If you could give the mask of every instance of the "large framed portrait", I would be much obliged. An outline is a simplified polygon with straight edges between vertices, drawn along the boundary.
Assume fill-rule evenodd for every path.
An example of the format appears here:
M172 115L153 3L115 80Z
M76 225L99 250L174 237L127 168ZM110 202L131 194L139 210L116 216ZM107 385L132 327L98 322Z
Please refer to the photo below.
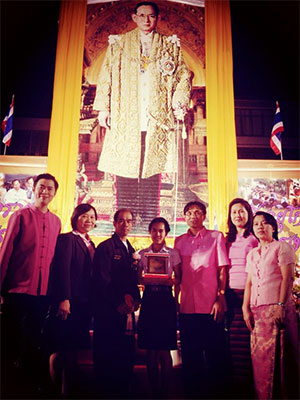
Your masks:
M158 253L145 253L145 257L147 258L147 268L144 274L145 277L160 277L164 278L168 277L168 267L170 254Z
M93 236L101 238L111 234L111 218L118 208L130 208L137 218L131 233L136 237L145 237L151 220L159 214L171 222L172 236L176 236L185 233L186 227L181 211L187 202L199 200L207 204L206 127L205 68L205 9L203 0L197 0L192 2L155 0L161 17L157 22L156 34L165 39L154 40L151 44L151 56L147 62L140 64L139 60L141 47L135 33L137 25L132 17L137 1L88 0L83 58L78 158L76 181L76 204L89 203L95 207L102 221L93 231ZM153 135L147 132L147 139L143 145L138 121L140 121L137 90L129 90L133 82L138 84L140 75L134 77L137 65L141 69L149 67L149 73L143 75L143 81L151 93L151 99L154 95L160 98L167 89L166 101L155 101L153 115L142 112L144 118L153 124ZM172 109L168 117L162 111L167 105L167 100L173 100L188 107L184 122L173 126ZM100 103L112 104L114 110L111 114L111 129L100 125L98 118ZM138 177L141 168L146 179L151 178L142 185ZM110 61L106 58L111 48L116 56ZM111 81L115 87L119 95L111 96ZM158 81L163 85L172 81L168 89L153 84ZM113 127L122 125L122 136ZM166 59L152 54L170 54ZM176 129L170 141L169 129ZM148 89L142 93L144 98L148 99ZM124 40L124 46L120 46L119 39ZM117 48L122 52L117 57ZM191 77L193 89L190 93ZM167 47L162 48L164 42ZM112 159L116 153L116 160ZM178 86L180 90L174 90Z

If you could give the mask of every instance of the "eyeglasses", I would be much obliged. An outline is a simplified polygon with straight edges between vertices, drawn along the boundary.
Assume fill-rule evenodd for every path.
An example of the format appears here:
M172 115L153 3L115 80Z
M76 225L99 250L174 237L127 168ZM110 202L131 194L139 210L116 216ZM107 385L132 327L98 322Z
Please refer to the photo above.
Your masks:
M185 215L188 217L194 216L199 217L204 215L202 211L196 210L194 211L187 211Z
M132 224L133 222L133 220L131 219L118 219L118 221L116 221L120 224L124 224L126 223L128 224Z
M150 19L154 19L156 18L156 14L136 14L137 16L138 17L142 19L147 19L149 17Z

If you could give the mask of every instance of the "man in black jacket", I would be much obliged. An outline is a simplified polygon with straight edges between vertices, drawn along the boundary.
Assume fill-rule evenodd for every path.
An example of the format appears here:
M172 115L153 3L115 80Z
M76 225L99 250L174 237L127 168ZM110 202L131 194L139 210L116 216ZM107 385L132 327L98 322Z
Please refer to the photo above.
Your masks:
M133 264L134 260L132 255L135 251L127 239L133 224L133 213L127 209L119 209L114 216L114 222L115 232L111 238L99 244L95 253L93 265L94 297L94 364L96 381L99 386L99 395L104 398L125 398L129 396L130 383L134 359L134 337L126 334L127 321L138 308L140 299L139 290L137 284L137 274Z

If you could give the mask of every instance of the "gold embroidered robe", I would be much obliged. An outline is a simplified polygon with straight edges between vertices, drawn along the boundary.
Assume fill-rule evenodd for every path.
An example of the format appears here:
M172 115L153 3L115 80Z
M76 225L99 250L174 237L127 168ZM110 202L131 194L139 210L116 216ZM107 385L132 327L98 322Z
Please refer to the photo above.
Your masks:
M137 28L129 32L112 37L99 76L94 104L94 110L108 110L111 115L111 129L106 131L102 152L99 160L98 169L120 176L131 178L138 178L140 169L141 143L141 136L139 124L139 113L138 82L140 71L140 47L139 30ZM179 103L183 106L189 106L191 86L191 75L184 61L178 40L175 35L168 37L157 32L153 32L149 64L149 80L150 94L148 114L150 117L148 122L144 163L142 173L142 179L163 172L173 172L177 170L177 162L175 128L175 122L172 108L177 108Z

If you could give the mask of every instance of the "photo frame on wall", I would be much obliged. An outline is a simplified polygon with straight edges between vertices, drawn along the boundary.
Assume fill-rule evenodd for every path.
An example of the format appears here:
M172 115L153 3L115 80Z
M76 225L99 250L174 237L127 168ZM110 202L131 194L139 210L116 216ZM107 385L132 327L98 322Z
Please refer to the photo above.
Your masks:
M19 156L1 155L0 158L0 247L3 242L8 222L9 219L13 212L30 204L34 201L32 189L33 181L34 177L47 171L47 157L27 156ZM13 187L13 182L17 180L18 181L21 189L19 192L26 192L26 196L15 196L11 198L7 195ZM27 186L28 177L30 181L28 182L30 187Z
M203 1L195 1L192 5L179 1L168 2L161 0L156 1L161 17L158 22L156 33L166 38L166 51L169 46L176 46L176 51L167 50L173 55L162 62L155 58L151 58L149 66L158 83L158 76L165 76L160 82L166 82L166 75L170 81L176 75L175 66L178 61L177 51L180 47L180 56L190 74L183 68L180 74L182 93L190 91L187 80L193 84L184 123L173 124L173 116L165 118L161 121L151 120L160 132L150 136L149 131L145 142L136 128L136 119L126 117L128 105L135 107L137 96L128 99L125 95L110 99L107 92L98 89L107 87L106 72L108 65L116 71L115 65L111 66L109 61L104 69L111 46L116 50L120 39L129 40L129 34L135 36L137 25L132 18L135 2L129 1L112 2L88 0L83 65L82 88L75 204L79 204L87 202L95 207L103 222L94 231L95 235L101 237L110 234L112 216L118 208L129 207L135 215L135 223L132 230L132 235L144 237L150 222L159 212L169 221L172 233L184 233L185 228L180 211L188 201L200 200L207 204L207 176L205 136L206 132L205 67L205 28L204 24L205 12ZM125 107L119 122L112 122L111 130L100 124L98 119L99 107L103 101L114 105L114 110ZM122 71L122 79L114 81L121 83L122 93L129 84L137 65L135 57L126 55L117 69ZM120 124L127 126L121 129L125 132L132 132L126 140L115 131L113 127ZM139 152L145 146L143 165L138 166L136 160L140 160ZM125 62L132 59L129 78L124 72L128 70ZM140 182L138 176L140 169L144 171L146 181ZM175 130L171 141L166 133L165 128ZM112 161L115 151L108 148L112 145L118 152L116 162ZM115 111L111 115L113 121L119 120ZM150 88L158 96L164 91ZM178 101L183 105L186 100L184 95ZM126 151L126 147L131 145L131 139L133 143L131 151ZM133 116L138 115L138 110L128 113ZM156 142L158 136L160 141L158 153ZM155 115L165 115L160 111L155 111ZM121 104L121 98L127 98L126 102ZM117 145L120 138L123 144ZM154 102L161 106L163 102ZM160 158L156 163L154 157ZM167 119L167 125L162 122ZM132 139L136 134L138 139ZM126 171L129 165L131 171ZM159 165L157 172L155 165ZM127 129L129 122L131 127Z

